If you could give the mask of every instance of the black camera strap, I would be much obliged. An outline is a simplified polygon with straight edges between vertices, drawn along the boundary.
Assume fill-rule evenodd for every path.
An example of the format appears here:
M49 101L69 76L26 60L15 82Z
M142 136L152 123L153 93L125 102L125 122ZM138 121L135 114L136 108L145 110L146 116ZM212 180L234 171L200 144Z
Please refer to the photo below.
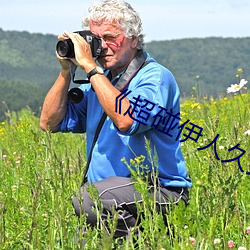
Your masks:
M146 57L143 51L144 50L139 50L136 57L132 60L128 67L122 75L115 86L116 88L122 92L128 85L132 79L141 68L145 66L150 62L146 61ZM87 181L87 175L90 163L92 156L92 154L94 147L107 116L108 115L104 112L97 126L97 127L91 147L84 172L83 178L81 186L83 186Z
M93 139L90 151L85 168L84 173L84 174L81 186L83 186L87 181L87 174L89 167L92 156L92 154L95 144L97 140L102 127L106 119L107 115L105 112L102 115L102 116L98 124L94 137L94 139Z

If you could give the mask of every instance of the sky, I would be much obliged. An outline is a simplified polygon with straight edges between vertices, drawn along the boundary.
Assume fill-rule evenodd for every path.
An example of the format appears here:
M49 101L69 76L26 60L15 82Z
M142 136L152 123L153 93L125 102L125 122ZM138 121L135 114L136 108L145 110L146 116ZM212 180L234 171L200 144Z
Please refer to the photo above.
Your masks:
M141 16L145 38L145 42L189 38L222 37L250 37L250 0L127 0ZM88 11L88 7L95 0L13 0L0 0L0 28L6 30L27 31L31 33L38 33L59 35L67 30L72 32L81 29L81 21Z

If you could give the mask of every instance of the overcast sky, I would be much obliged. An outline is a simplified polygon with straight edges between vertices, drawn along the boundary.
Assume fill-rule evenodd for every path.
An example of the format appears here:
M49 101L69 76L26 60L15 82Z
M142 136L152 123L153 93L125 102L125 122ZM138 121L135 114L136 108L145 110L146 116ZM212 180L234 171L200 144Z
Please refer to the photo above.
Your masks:
M199 38L215 36L218 37L250 37L250 0L128 0L129 3L138 11L142 18L144 33L146 34L145 41L148 42L154 40L167 40L187 38ZM64 30L73 31L81 29L81 21L87 12L88 7L93 0L7 0L0 0L0 27L4 30L8 30L27 31L33 33L53 34L57 35L62 33Z

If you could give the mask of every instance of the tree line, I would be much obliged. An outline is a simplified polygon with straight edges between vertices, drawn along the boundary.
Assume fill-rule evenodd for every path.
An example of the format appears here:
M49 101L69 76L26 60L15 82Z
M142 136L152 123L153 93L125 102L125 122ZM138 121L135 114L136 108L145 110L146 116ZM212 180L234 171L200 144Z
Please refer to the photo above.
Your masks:
M196 38L160 41L153 41L145 45L146 51L160 63L167 67L174 75L180 88L182 97L188 97L193 94L197 96L212 96L215 98L225 95L227 87L239 81L239 78L250 79L250 38L227 38L211 37L200 39ZM5 113L8 109L11 111L16 111L29 106L38 116L44 98L46 93L55 80L60 69L60 65L57 61L55 54L55 47L58 39L54 35L13 31L5 31L0 28L0 116L0 120L4 119ZM241 75L237 75L239 68L243 69Z

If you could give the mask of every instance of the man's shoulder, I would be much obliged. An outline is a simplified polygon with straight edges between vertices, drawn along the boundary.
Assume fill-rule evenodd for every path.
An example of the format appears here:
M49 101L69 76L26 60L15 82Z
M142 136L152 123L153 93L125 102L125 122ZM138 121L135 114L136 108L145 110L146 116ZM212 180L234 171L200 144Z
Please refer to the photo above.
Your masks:
M155 78L160 77L158 78L172 79L174 78L173 73L165 66L161 64L153 58L151 57L147 57L146 62L146 66L145 64L144 69L141 70L141 74L140 77L144 77L146 78L150 76Z

